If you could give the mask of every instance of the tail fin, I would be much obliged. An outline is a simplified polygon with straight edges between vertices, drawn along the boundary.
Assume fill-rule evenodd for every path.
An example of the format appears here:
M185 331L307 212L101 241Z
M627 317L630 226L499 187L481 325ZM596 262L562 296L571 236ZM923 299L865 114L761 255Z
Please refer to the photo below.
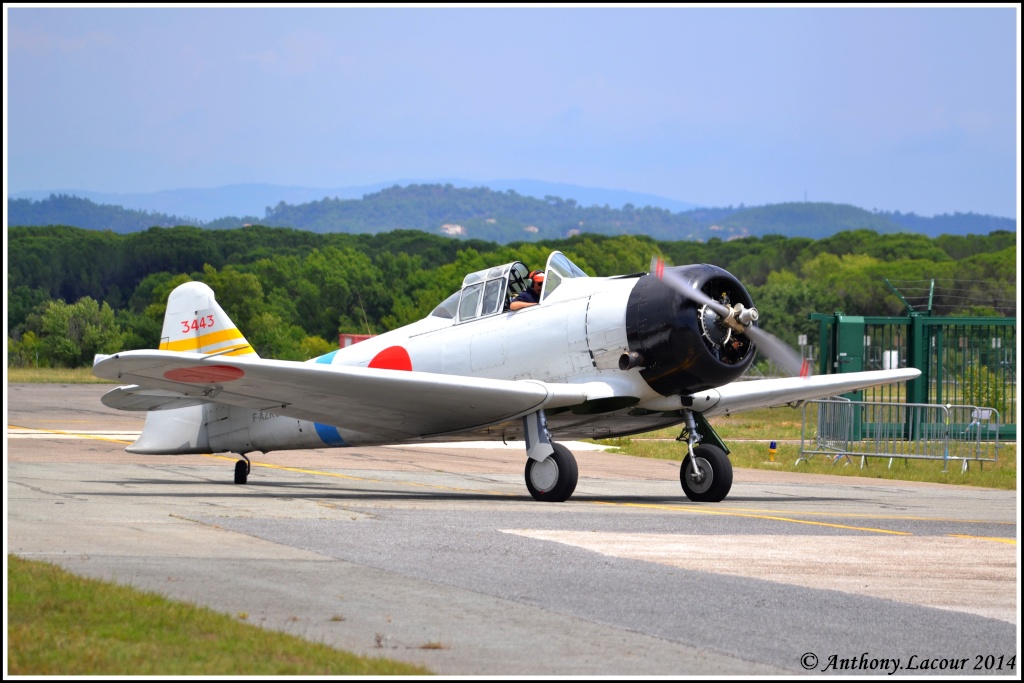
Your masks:
M178 286L169 295L161 336L160 350L220 355L257 357L256 352L216 301L213 290L206 284L199 282L189 282Z

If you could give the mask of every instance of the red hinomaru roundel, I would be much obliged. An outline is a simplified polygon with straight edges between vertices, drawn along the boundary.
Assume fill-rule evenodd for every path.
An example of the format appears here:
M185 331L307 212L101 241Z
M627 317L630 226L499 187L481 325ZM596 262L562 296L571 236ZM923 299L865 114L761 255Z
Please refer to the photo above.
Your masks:
M380 352L372 359L368 365L371 368L400 370L411 371L412 367L411 359L406 349L400 346L393 346L385 349Z
M167 380L201 384L233 381L239 379L245 375L244 371L236 367L221 365L213 366L197 366L186 368L178 368L169 370L163 374Z

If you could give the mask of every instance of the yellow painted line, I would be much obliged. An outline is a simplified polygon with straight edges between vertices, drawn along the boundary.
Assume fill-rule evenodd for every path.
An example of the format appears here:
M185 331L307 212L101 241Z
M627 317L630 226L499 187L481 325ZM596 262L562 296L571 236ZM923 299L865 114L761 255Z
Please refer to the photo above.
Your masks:
M96 424L96 419L82 420L75 420L53 419L48 420L40 419L39 422L46 423L73 424L79 423L90 424ZM8 425L8 429L35 429L37 428L17 427L19 426Z
M517 495L499 492L426 484L418 482L398 481L392 481L381 479L376 479L310 469L255 462L251 462L251 466L313 475L317 475L357 481L400 484L412 487L421 487L441 490L511 497ZM77 438L92 439L130 445L135 442L76 432L53 430L44 430L12 426L8 425L8 429L25 430L25 434L37 434L41 436L51 435L56 437L67 436ZM204 453L199 456L233 462L239 459L238 456Z
M757 510L738 508L719 508L712 510L705 508L694 508L672 505L666 505L594 501L590 504L597 505L650 508L672 511L730 516L780 521L810 525L897 535L913 535L912 532L906 532L797 519L777 516L784 512L788 514L826 515L840 517L859 517L895 521L913 521L1004 524L1016 524L1012 522L993 522L985 520L963 520L939 518L887 516L860 514L848 514L817 512L767 511L775 514L755 514ZM401 484L409 486L431 488L442 490L482 493L505 497L515 497L521 494L451 487L414 482L376 479L270 464L252 462L253 466L303 473L314 474L372 482ZM208 455L212 457L235 460L232 456Z
M1017 546L1017 540L1012 538L990 537L975 536L959 534L950 534L949 537L992 541Z
M595 501L595 505L657 509L670 511L736 517L750 518L826 527L891 535L910 536L912 532L906 532L797 519L775 515L763 515L738 512L734 509L718 510L711 510L704 508L693 508L671 505L642 504L634 503L618 503ZM361 481L396 484L440 490L475 493L515 498L518 494L451 487L404 481L389 481L300 468L258 463L252 463L252 465L285 471L314 474ZM212 455L211 457L233 460L235 459L227 456ZM924 518L917 518L923 521L931 521Z
M910 536L914 533L866 527L862 527L783 517L776 514L768 515L741 512L734 508L712 510L705 508L665 505L595 501L593 505L646 508L680 512L750 518L826 527L884 534ZM440 490L492 495L502 497L518 497L520 494L442 486L417 482L376 479L308 469L253 462L252 466L300 473L320 475L351 480L379 483L387 483ZM879 519L899 520L964 522L964 520L935 520L920 517L908 518L878 516ZM208 457L235 461L237 457L211 454L203 454ZM984 537L961 536L965 538L988 538ZM1004 539L1000 542L1011 542L1015 544L1015 541ZM988 540L1001 540L993 538Z
M59 430L48 428L29 428L10 425L8 427L8 434L18 436L34 436L32 435L44 436L54 434L83 435L116 435L137 438L142 433L136 429L78 430Z
M56 437L65 436L76 438L106 441L115 443L130 444L134 443L134 440L130 440L118 439L105 436L96 435L79 432L56 430L45 430L19 427L8 425L8 429L25 430L16 436L35 434L42 436L51 435Z
M841 529L863 531L894 535L914 535L910 532L904 532L866 527L860 527L797 519L772 515L763 515L740 513L726 510L722 511L696 507L692 508L679 506L629 503L602 503L608 505L616 505L626 507L634 507L677 511L690 513L714 515L779 521L816 526L822 526Z
M987 520L968 520L949 518L936 518L909 516L879 515L864 513L852 513L832 512L779 510L748 508L735 508L719 506L715 510L724 511L733 511L741 513L762 514L778 514L837 517L861 519L871 519L889 521L914 521L937 522L973 523L1016 525L1016 522L1003 522Z

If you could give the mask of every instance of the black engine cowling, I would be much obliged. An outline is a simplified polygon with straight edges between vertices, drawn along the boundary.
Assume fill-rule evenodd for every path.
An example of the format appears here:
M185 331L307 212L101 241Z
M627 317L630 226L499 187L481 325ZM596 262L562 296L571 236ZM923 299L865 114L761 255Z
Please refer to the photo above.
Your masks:
M645 275L639 279L630 296L626 312L626 326L629 349L619 366L624 369L635 366L641 367L641 375L654 390L666 396L700 391L728 383L740 377L754 359L754 346L745 335L739 335L721 322L714 311L685 297L653 276ZM701 264L672 268L679 274L710 297L728 306L739 303L748 308L752 307L752 300L742 284L727 271L712 265Z

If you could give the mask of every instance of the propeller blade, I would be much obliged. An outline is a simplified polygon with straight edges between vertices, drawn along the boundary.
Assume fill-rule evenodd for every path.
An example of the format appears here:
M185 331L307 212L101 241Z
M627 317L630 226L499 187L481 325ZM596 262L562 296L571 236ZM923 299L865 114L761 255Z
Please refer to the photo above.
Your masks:
M758 349L788 375L806 377L810 375L810 364L793 349L773 335L748 322L744 327L743 333L756 345ZM728 318L733 311L693 286L678 274L665 268L664 260L656 256L652 258L651 271L657 278L686 297L699 304L706 305L713 310L723 319Z
M722 318L728 317L730 310L726 306L707 295L702 291L694 287L674 271L666 270L664 266L664 260L657 256L652 259L651 272L660 280L686 297L700 304L709 306L713 310Z
M745 334L757 345L757 350L762 352L788 375L806 377L810 375L810 364L793 349L778 338L756 326L751 325L746 328Z

